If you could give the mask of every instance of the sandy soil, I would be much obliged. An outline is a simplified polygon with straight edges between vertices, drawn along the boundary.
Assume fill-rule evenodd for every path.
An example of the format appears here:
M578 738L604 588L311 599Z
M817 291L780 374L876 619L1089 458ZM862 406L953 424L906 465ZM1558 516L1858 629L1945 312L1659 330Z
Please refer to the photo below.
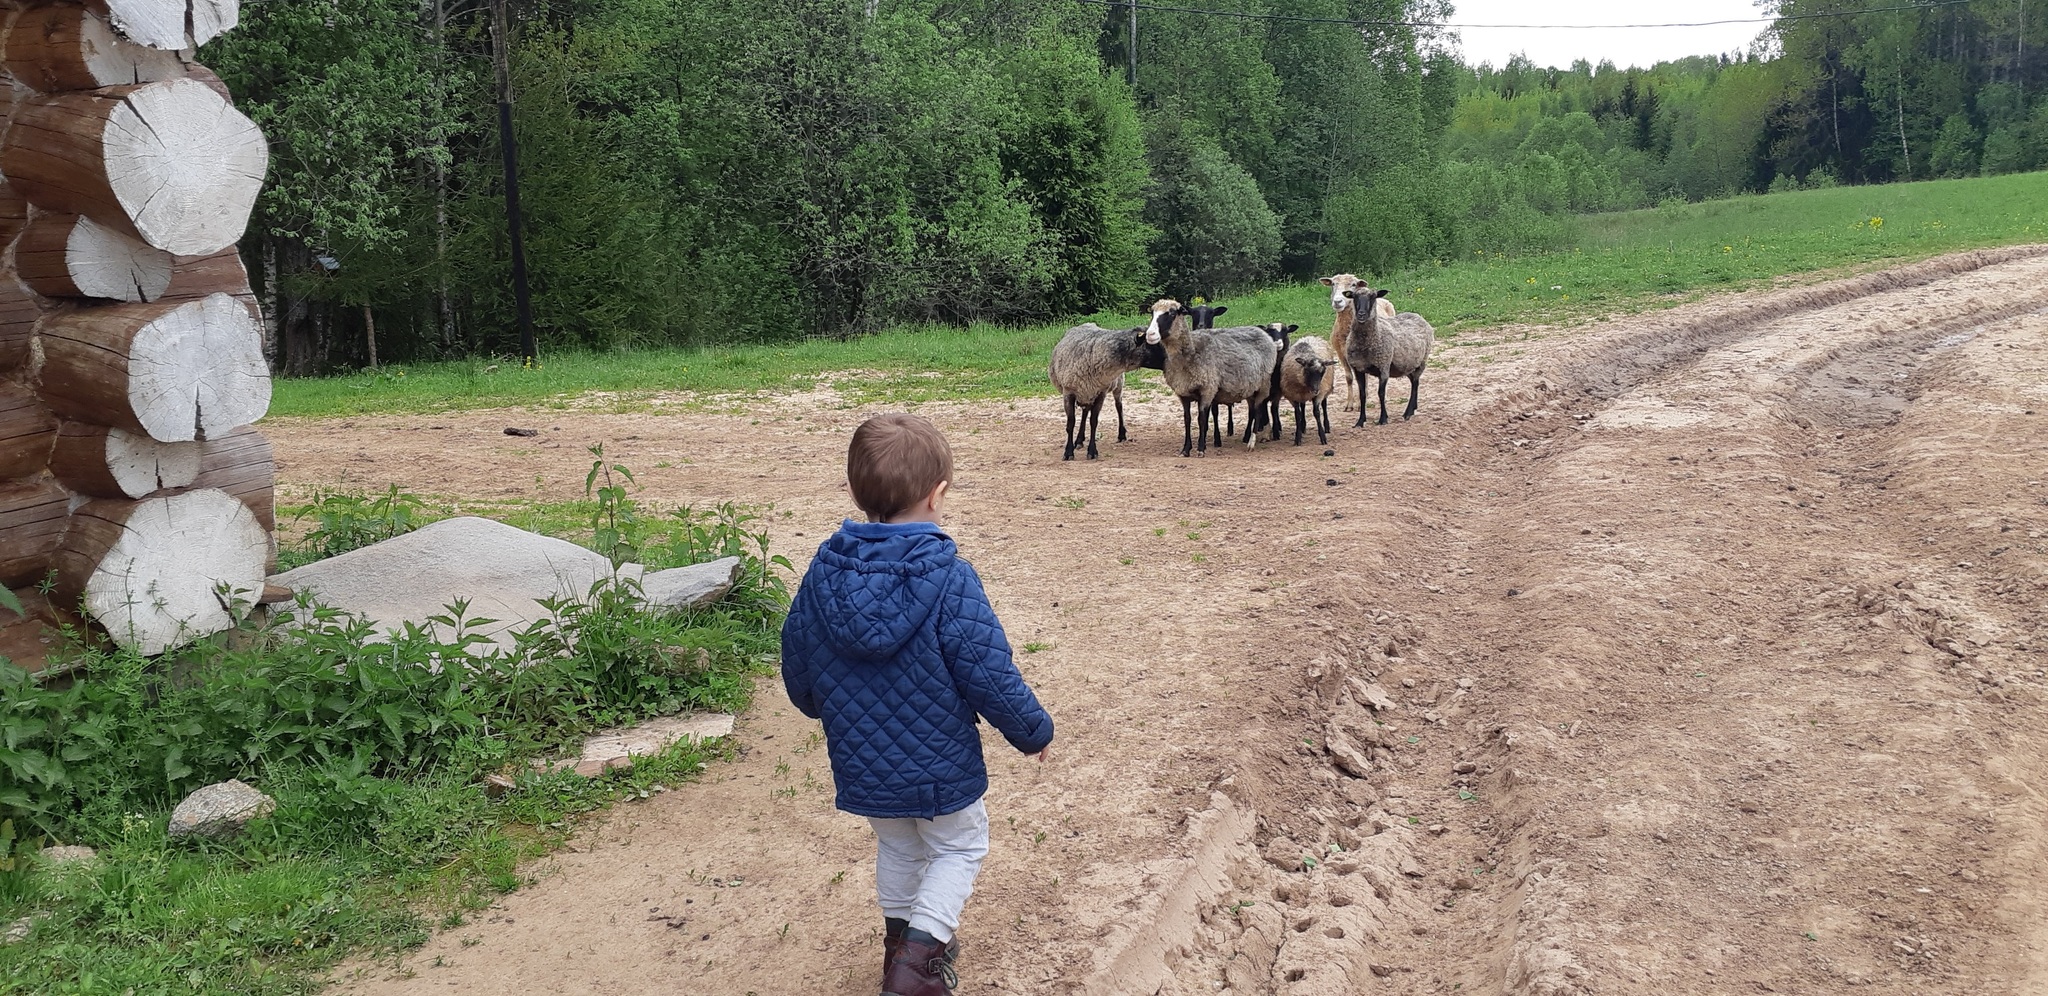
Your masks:
M1060 462L1061 419L1054 401L926 407L956 445L959 479L949 528L982 572L1024 669L1060 723L1054 764L1041 767L992 740L994 850L963 928L962 991L1045 994L1346 993L2032 993L2048 990L2048 735L2041 724L2048 622L2048 246L1958 256L1837 283L1708 301L1679 311L1444 350L1413 422L1338 431L1330 443L1180 455L1177 409L1155 395L1131 410L1132 438L1093 462ZM873 994L880 967L866 825L834 810L816 731L769 681L737 733L746 753L702 783L619 808L533 872L538 882L400 960L346 965L335 992ZM846 434L866 414L824 391L747 415L502 413L271 423L283 480L483 498L577 496L593 441L640 472L645 501L773 503L775 543L801 561L851 508L838 483ZM502 436L505 425L539 425L538 441Z

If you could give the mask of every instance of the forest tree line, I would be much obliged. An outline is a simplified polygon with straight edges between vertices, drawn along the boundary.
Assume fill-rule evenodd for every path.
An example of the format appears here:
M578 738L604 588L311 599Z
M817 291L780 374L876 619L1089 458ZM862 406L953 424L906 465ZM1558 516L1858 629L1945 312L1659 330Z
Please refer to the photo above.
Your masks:
M1575 214L1794 187L2010 172L2048 167L2048 13L2015 0L1779 22L1768 47L1641 68L1462 65L1444 32L1393 23L1450 21L1446 0L1190 0L1186 5L1352 20L1356 26L1140 11L1133 86L1126 8L1062 0L519 0L506 46L535 322L545 351L726 343L858 334L903 323L1018 322L1137 307L1152 294L1216 295L1337 270L1368 271L1568 244ZM365 365L371 329L383 360L507 354L517 350L488 4L482 0L265 0L244 5L242 27L201 51L272 140L271 177L242 250L276 326L276 365L302 375ZM1856 0L1782 0L1783 14L1857 10Z

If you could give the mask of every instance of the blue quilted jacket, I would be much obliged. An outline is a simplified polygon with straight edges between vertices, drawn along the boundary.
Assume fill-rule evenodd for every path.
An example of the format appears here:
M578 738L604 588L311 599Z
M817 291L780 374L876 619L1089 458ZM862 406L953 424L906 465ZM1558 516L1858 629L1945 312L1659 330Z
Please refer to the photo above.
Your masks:
M806 715L823 721L837 791L836 805L847 812L879 818L931 818L960 810L983 796L988 785L976 715L985 718L1020 752L1036 753L1051 744L1054 724L1012 662L1011 649L974 569L958 555L952 539L932 523L857 523L850 520L820 547L799 588L782 630L782 674L791 701Z

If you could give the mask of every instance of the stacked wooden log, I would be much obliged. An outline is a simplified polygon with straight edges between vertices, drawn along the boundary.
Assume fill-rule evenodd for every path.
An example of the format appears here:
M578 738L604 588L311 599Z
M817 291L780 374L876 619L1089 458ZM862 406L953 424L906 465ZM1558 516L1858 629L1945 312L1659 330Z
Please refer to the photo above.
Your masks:
M269 443L249 425L265 414L271 394L256 303L237 250L267 166L267 146L258 128L232 106L217 76L191 60L193 48L237 23L239 0L91 0L85 3L0 0L0 65L9 87L0 94L0 420L0 580L30 609L28 620L1 609L0 654L37 671L53 625L87 623L117 644L152 655L226 628L257 598L274 559L273 464Z

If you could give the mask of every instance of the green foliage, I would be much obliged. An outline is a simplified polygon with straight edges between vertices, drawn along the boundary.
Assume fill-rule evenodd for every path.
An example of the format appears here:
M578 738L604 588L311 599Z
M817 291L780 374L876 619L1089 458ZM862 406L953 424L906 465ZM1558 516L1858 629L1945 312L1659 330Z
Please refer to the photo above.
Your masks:
M0 921L31 912L37 925L26 943L0 946L0 990L62 993L157 992L168 978L186 992L305 993L312 973L353 949L415 945L425 936L421 917L439 907L469 908L519 884L518 861L555 845L569 816L701 771L708 753L686 744L638 764L621 781L534 770L531 759L561 756L590 731L682 709L740 710L776 648L789 562L770 553L756 513L730 505L643 517L630 495L631 472L596 453L594 470L615 475L597 493L603 539L657 568L727 554L745 559L736 588L713 606L680 611L648 609L630 576L603 577L581 598L545 602L550 614L493 648L464 603L393 636L303 597L275 619L153 660L123 651L76 650L66 684L46 687L16 668L0 666ZM254 782L279 800L278 810L232 843L173 844L164 837L165 811L193 787L234 776ZM316 546L411 527L425 502L393 490L378 498L327 495ZM16 827L43 839L91 843L102 852L91 865L50 870L20 861ZM501 801L487 800L475 783L492 772L514 772L518 789Z
M1197 295L1209 297L1258 286L1275 276L1280 250L1280 221L1265 202L1253 177L1228 157L1217 142L1196 125L1163 115L1154 117L1146 145L1154 184L1146 206L1146 219L1160 231L1154 250L1159 281L1168 292L1190 299Z
M337 555L410 532L422 524L420 516L425 504L417 495L400 492L395 483L385 492L374 497L345 492L321 493L300 516L313 515L316 524L303 538L298 549L281 551L281 566L286 568Z

